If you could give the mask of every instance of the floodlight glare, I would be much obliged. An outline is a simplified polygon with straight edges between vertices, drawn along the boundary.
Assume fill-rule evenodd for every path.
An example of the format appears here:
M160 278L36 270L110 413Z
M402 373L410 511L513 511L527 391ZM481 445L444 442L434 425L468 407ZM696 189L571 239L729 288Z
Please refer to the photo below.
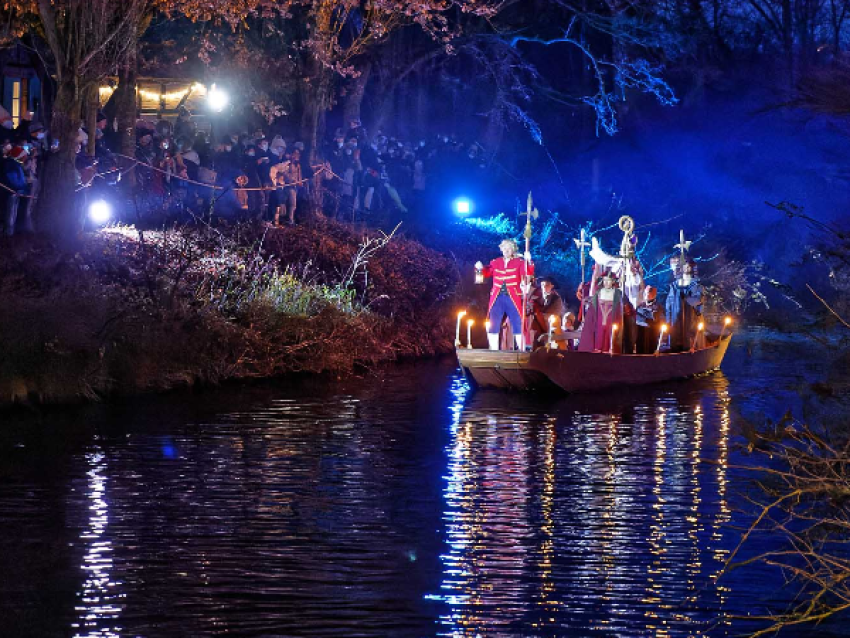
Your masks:
M218 88L213 83L208 95L208 103L211 110L215 112L222 112L229 103L229 97L226 92Z
M460 198L455 200L453 204L454 212L458 215L462 216L470 214L472 211L472 203L469 199L465 198Z
M109 222L112 216L111 206L105 200L96 200L90 204L88 213L91 221L98 225L103 225Z

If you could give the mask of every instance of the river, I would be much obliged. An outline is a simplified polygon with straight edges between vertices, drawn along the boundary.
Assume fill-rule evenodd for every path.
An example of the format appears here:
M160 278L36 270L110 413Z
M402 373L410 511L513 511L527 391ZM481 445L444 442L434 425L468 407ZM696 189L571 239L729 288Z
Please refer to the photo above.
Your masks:
M806 390L811 381L836 375L826 358L761 329L736 337L721 373L693 380L581 397L534 396L471 390L451 359L405 364L362 378L332 382L315 378L252 384L30 414L0 415L0 636L368 636L541 637L736 636L761 626L744 618L781 604L790 594L776 573L754 567L719 577L747 519L741 494L752 490L751 459L741 448L740 422L787 410L811 418L829 402ZM847 635L836 621L781 634L822 638ZM761 538L752 551L772 542Z

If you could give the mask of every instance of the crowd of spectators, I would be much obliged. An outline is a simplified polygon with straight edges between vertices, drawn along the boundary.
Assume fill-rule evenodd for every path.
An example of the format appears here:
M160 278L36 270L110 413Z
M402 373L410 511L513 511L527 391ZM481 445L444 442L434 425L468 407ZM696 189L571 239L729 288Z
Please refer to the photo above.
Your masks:
M132 221L148 218L152 221L217 215L234 218L262 218L273 224L293 224L310 210L320 209L325 215L353 220L388 214L415 223L428 214L423 208L427 191L449 186L457 180L486 179L490 170L478 143L467 144L443 134L414 141L388 136L379 131L370 136L359 120L352 120L347 127L336 129L314 156L314 165L307 161L305 143L269 134L264 129L245 130L232 124L214 137L198 128L190 112L182 107L174 121L138 119L135 130L136 144L133 158L120 154L120 138L103 113L97 113L93 157L87 151L90 133L81 127L77 140L77 190L85 200L115 185L126 173L133 171L132 201L125 201L119 216ZM2 194L5 199L3 222L6 233L32 229L33 198L27 196L37 192L42 158L50 154L43 126L24 117L15 128L8 113L0 112L0 140L3 144ZM20 201L26 201L25 212L19 216Z
M409 140L385 135L380 130L370 137L359 120L352 120L346 130L339 127L325 145L324 155L336 178L330 188L337 196L337 205L342 212L356 217L361 212L367 215L373 210L393 210L402 214L411 213L412 221L417 221L428 215L423 209L426 192L440 189L444 192L452 190L458 181L483 180L491 173L482 148L475 142L468 144L446 134L438 134L431 138Z
M12 235L17 231L33 232L33 223L34 195L38 189L38 181L42 173L42 162L48 151L45 128L41 123L32 121L32 115L28 113L21 117L17 126L14 126L13 119L7 111L0 106L0 149L2 149L2 159L0 165L0 209L2 213L1 221L5 235Z

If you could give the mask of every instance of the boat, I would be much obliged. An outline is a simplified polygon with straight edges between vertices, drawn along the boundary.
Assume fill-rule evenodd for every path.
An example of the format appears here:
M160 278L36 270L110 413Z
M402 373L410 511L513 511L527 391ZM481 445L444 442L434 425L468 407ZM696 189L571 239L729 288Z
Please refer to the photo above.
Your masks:
M615 386L643 385L693 377L709 373L719 369L732 338L732 333L722 334L702 349L674 353L662 352L654 354L615 354L541 348L533 352L491 350L459 347L455 350L463 374L478 387L524 390L541 389L558 389L570 393L591 392Z

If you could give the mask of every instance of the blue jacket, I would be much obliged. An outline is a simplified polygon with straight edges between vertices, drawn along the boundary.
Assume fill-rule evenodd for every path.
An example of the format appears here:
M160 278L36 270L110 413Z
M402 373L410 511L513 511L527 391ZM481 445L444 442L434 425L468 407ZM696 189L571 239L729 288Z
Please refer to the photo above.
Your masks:
M20 194L24 192L28 185L23 167L19 162L9 157L3 158L2 166L0 166L0 180L6 186Z

